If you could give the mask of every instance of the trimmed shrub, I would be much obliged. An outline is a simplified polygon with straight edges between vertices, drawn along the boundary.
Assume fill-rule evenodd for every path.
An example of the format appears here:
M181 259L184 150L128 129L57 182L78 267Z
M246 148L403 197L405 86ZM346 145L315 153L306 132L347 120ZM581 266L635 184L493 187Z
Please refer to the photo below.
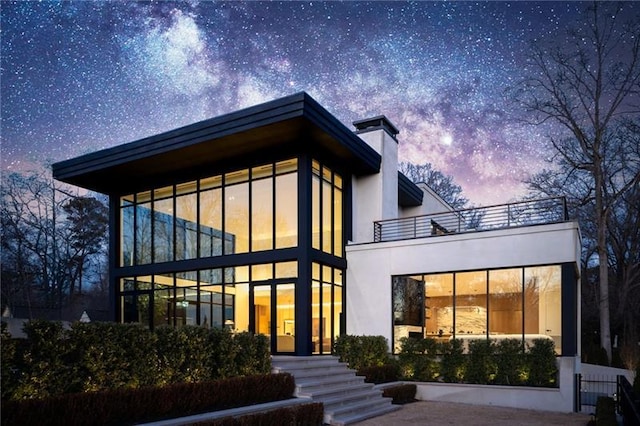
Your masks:
M66 361L72 373L67 388L54 394L77 392L90 392L108 389L114 389L155 385L163 382L157 379L158 365L156 335L147 329L136 324L98 323L85 323L75 322L71 327L60 339L66 343L67 349Z
M100 424L124 425L189 415L291 398L295 387L294 378L288 374L270 374L226 379L213 382L193 383L182 383L159 387L148 387L133 389L120 389L98 392L77 393L42 399L34 399L3 402L2 425L40 426L55 425L66 426L96 424L96 419L100 419Z
M192 425L194 426L252 426L256 425L265 426L271 425L276 426L303 426L321 426L323 422L324 408L322 403L309 403L279 408L257 413L249 414L237 417L226 417L221 419L199 422Z
M385 365L379 366L375 366L365 367L357 371L357 375L365 377L365 382L377 384L393 382L398 380L398 367L396 363L390 363Z
M527 365L529 373L527 384L532 386L557 387L558 383L557 378L558 371L554 344L553 340L547 339L534 339L527 355Z
M495 342L496 362L497 369L494 383L505 385L520 385L524 383L526 377L525 358L523 355L523 344L522 340L516 339L504 339Z
M398 357L402 377L408 380L425 381L434 381L440 375L440 365L437 359L439 350L439 346L436 340L431 338L409 338L405 337L400 340L401 348Z
M239 349L235 359L236 373L241 376L251 374L259 373L266 374L270 372L271 368L270 345L269 341L265 335L256 335L246 332L242 332L234 335L234 343Z
M28 339L11 339L6 332L2 337L2 400L41 398L77 392L92 392L115 389L155 386L184 382L189 383L217 380L223 378L270 373L270 355L268 342L264 336L247 333L234 334L227 329L186 326L179 328L159 327L152 331L138 325L111 323L74 323L68 331L63 330L61 323L41 320L32 320L23 327Z
M440 377L444 382L451 383L460 383L464 380L466 368L466 357L463 352L463 344L461 340L457 339L453 339L453 340L440 343L441 360L440 363Z
M69 364L65 362L65 358L67 346L64 338L64 331L61 323L35 319L25 324L23 329L27 337L28 344L19 345L20 350L16 354L16 360L21 360L14 365L18 369L19 381L14 390L14 395L7 395L18 399L37 398L42 398L68 391L70 383L72 383ZM2 369L6 368L3 361Z
M596 411L595 415L596 419L596 426L617 426L618 424L616 416L616 412L615 403L614 399L610 397L604 397L602 396L597 398L596 405Z
M342 335L337 338L334 343L334 352L339 358L341 362L346 362L350 368L357 370L367 367L384 365L389 363L389 348L387 340L384 336L366 336Z
M404 404L416 401L415 397L417 388L416 384L403 384L395 386L388 387L383 389L383 396L392 398L392 404Z
M496 360L494 355L495 351L495 344L490 340L481 339L483 340L473 340L469 342L469 354L465 377L465 382L480 384L489 384L493 382L496 376L497 370Z
M17 350L17 341L11 337L8 331L6 322L0 322L0 358L2 361L2 367L0 372L1 376L1 397L3 401L10 395L14 394L19 382L20 371L17 362L18 360L16 356Z

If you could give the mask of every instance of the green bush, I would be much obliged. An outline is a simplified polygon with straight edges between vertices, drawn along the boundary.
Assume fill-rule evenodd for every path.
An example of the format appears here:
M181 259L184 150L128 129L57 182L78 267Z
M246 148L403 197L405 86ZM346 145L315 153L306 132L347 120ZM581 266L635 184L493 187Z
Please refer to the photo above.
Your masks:
M41 426L82 426L90 424L116 425L125 425L190 415L291 398L295 387L294 378L288 374L269 374L225 379L212 382L190 383L180 383L159 387L145 387L134 389L116 389L107 391L75 393L46 398L3 402L2 411L2 425Z
M2 337L2 400L40 398L76 392L90 392L113 389L159 386L174 383L192 383L246 375L265 374L270 372L270 353L266 338L248 333L233 333L227 329L186 326L179 328L159 327L152 331L138 325L110 323L74 323L69 330L63 330L61 323L38 320L27 322L24 329L28 339L11 339L6 332Z
M465 376L465 381L470 383L483 384L488 384L493 383L497 373L497 365L495 355L495 345L491 340L485 339L480 340L473 340L469 342L469 353L467 366Z
M380 366L376 366L364 367L357 371L357 375L365 377L365 382L370 383L379 384L384 383L393 382L398 380L398 367L397 363L390 362L389 364L384 365Z
M596 405L596 411L595 415L596 419L596 426L617 426L618 424L616 416L616 412L615 403L614 399L610 397L604 397L602 396L597 398Z
M527 384L533 386L554 387L558 385L557 377L558 371L554 344L553 340L547 339L534 339L528 351L527 357L528 377Z
M72 373L67 388L55 394L63 393L91 391L145 386L158 384L163 382L157 379L158 361L157 339L156 335L145 328L135 324L99 323L85 323L75 322L62 338L67 346L67 362Z
M411 338L405 337L400 339L401 348L398 357L402 377L408 380L425 381L435 381L440 374L440 365L437 358L439 350L439 346L436 340L431 338Z
M22 350L15 354L18 361L15 366L19 372L19 381L16 385L14 391L15 398L19 399L28 398L42 398L68 391L69 384L73 382L70 371L71 367L65 358L67 353L67 343L64 338L64 331L61 323L42 320L32 320L25 324L24 331L27 337L28 345L18 345ZM2 369L6 368L3 361Z
M526 367L525 358L523 355L523 342L519 339L506 339L495 342L496 362L497 369L494 383L505 385L520 385L525 382L526 374Z
M20 372L16 355L17 349L17 341L11 337L7 329L7 324L2 321L0 332L0 359L2 360L1 377L1 397L3 401L15 392L15 390L19 383Z
M339 358L341 362L346 362L350 368L357 370L367 367L384 365L389 363L389 348L387 340L384 336L366 336L342 335L337 338L334 343L334 352Z
M227 417L220 419L194 423L192 426L252 426L256 425L265 426L322 426L324 411L323 403L309 403L274 409L262 412L244 415L237 417Z
M403 384L395 386L388 387L383 389L383 396L392 398L392 404L404 404L416 401L415 397L417 388L416 384Z
M440 372L440 376L443 381L447 383L459 383L463 381L465 375L466 365L466 357L464 354L464 350L462 341L458 339L453 339L453 340L440 343L441 359Z

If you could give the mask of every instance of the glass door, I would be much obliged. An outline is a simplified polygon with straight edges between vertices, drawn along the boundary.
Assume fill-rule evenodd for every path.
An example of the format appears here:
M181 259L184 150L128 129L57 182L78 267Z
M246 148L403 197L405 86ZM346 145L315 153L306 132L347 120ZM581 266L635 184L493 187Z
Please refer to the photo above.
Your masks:
M121 322L126 323L139 323L145 327L152 328L153 326L151 319L153 318L153 295L151 291L139 291L135 292L131 292L123 293L122 298L123 302L122 307Z
M253 329L256 334L264 334L270 339L271 353L295 353L295 288L294 284L262 284L252 286L252 293Z
M276 320L275 324L277 333L276 348L276 353L291 353L295 352L295 284L280 284L275 286L276 289L275 294Z

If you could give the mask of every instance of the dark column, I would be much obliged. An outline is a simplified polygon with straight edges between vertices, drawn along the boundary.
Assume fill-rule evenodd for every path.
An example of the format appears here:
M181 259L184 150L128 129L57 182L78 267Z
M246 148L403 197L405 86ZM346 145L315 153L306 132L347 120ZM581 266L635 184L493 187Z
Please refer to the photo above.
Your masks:
M577 280L576 268L573 263L562 264L561 283L561 289L562 329L562 356L574 356L578 354L577 342L578 324L579 318L577 317L578 295L577 287L579 284Z
M119 246L120 222L118 219L120 215L120 203L119 197L112 195L109 198L109 247L108 251L109 291L109 311L108 316L109 320L117 322L120 316L120 302L119 291L117 291L118 281L115 272L116 267L119 261Z
M308 155L304 154L299 157L298 166L298 276L295 291L295 337L296 355L304 356L311 355L313 351L311 337L312 318L311 301L311 277L312 273L311 262L311 215L312 211L311 170L311 159Z

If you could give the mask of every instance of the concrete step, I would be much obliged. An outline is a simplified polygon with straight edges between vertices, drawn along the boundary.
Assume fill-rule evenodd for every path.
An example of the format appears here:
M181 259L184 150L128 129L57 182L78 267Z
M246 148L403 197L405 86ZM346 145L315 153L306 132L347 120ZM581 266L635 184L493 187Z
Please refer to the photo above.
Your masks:
M385 400L367 398L369 399L353 400L347 403L327 407L325 404L325 413L330 415L334 418L342 416L351 415L363 412L371 411L371 409L375 409L392 404L391 403L391 399L385 398Z
M382 391L368 387L356 390L350 390L349 392L342 394L326 394L322 396L319 396L315 399L323 403L325 407L336 407L342 405L348 404L355 400L365 400L370 399L379 400L382 395Z
M321 356L298 357L294 356L272 356L272 372L287 372L294 377L296 385L295 395L299 398L309 398L313 401L324 403L324 423L332 425L345 425L390 412L401 407L392 405L390 398L382 397L382 390L374 388L373 384L364 382L364 376L357 376L355 370L351 369L344 363L340 363L338 357L325 355Z
M294 374L296 385L303 387L313 387L331 385L338 383L357 383L364 382L364 376L355 376L355 372L351 371L347 371L345 372L341 372L322 375L306 376L300 377Z
M304 388L296 390L296 397L307 397L322 401L324 399L332 397L346 396L353 392L373 389L370 384L363 382L361 383L336 385L313 388Z
M375 409L363 412L348 414L333 418L332 416L325 416L324 423L335 426L344 426L389 413L398 410L402 406L389 403L389 405L382 405Z

